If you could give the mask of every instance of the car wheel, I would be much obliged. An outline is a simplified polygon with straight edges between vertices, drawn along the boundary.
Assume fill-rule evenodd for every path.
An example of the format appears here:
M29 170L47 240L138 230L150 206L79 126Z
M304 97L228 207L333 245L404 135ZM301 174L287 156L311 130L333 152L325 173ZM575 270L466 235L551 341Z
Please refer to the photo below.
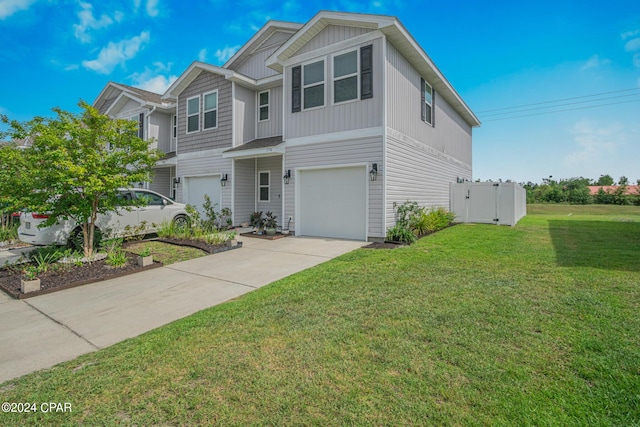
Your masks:
M75 228L70 235L68 242L68 247L76 251L83 252L84 243L84 239L82 229L79 227ZM96 228L94 232L94 238L93 247L94 249L98 248L101 242L102 238L102 234L100 229Z
M184 228L188 228L190 224L189 225L189 220L187 216L183 215L178 215L173 219L173 223L176 228L180 229Z

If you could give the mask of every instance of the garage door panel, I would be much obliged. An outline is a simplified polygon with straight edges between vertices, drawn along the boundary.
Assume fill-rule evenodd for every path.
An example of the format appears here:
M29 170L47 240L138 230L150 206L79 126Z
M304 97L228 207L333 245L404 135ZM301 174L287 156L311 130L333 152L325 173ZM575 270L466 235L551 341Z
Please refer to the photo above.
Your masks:
M187 203L195 206L202 215L204 213L203 204L205 200L204 197L205 194L210 197L212 204L217 204L216 210L220 210L221 198L221 188L219 176L192 177L186 177L186 192L185 203Z
M298 199L300 203L300 234L304 235L362 240L366 240L366 202L367 180L366 167L346 167L338 168L307 170L300 171L300 183Z

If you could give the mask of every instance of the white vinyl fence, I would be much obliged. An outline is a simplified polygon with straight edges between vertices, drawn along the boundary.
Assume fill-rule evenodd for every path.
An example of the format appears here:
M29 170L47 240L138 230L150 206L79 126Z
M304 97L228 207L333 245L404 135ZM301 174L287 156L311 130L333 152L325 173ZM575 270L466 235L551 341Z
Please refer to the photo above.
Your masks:
M500 183L486 182L465 182L463 183L452 183L450 187L450 210L456 214L456 221L467 223L489 223L493 224L515 226L518 221L526 215L526 190L518 184L511 182Z

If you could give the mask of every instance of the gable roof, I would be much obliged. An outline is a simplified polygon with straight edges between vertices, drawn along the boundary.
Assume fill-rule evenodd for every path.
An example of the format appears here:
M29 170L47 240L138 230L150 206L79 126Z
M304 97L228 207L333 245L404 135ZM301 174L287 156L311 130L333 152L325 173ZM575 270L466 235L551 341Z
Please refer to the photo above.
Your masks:
M115 103L121 101L124 95L127 98L132 99L138 102L142 105L147 104L157 106L167 107L167 102L163 100L161 95L156 93L137 88L123 84L109 81L100 93L92 105L100 110L104 113L114 108ZM108 105L105 104L111 101Z
M264 44L277 32L283 32L292 35L301 28L304 24L282 21L270 20L229 59L223 66L222 68L235 69L247 60L255 51L265 47Z
M320 11L295 34L270 56L266 61L267 66L277 71L282 72L287 61L299 50L322 30L329 25L349 26L374 29L382 32L386 37L431 85L465 120L472 127L481 125L479 120L421 47L396 17L389 16L340 12Z

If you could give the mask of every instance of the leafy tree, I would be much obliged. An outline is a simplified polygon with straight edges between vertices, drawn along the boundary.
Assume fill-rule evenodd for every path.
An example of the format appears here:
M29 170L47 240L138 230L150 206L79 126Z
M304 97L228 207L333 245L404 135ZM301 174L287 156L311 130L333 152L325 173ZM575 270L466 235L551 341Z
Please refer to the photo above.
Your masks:
M618 185L625 186L629 184L629 179L625 176L621 176L618 182Z
M20 210L24 205L21 196L27 194L24 189L26 183L30 176L26 169L27 164L26 159L21 150L14 143L0 144L0 219L2 232L11 227L13 222L11 214L16 211Z
M11 121L4 115L1 120L9 126L8 135L15 139L30 137L33 142L32 146L22 151L29 178L23 182L20 191L25 192L24 207L34 211L47 212L49 216L45 225L50 225L65 219L73 219L82 229L84 255L90 257L93 253L96 217L100 214L112 211L122 203L117 198L117 188L130 186L134 182L147 181L154 165L162 154L156 150L150 150L147 142L138 137L137 123L127 120L112 120L81 100L79 106L83 109L79 115L56 108L52 110L58 115L54 118L37 117L28 122ZM7 171L3 170L1 174L12 173L10 165Z
M601 175L598 180L594 183L594 185L599 186L609 186L614 185L615 181L614 180L610 175L606 174L607 175Z

